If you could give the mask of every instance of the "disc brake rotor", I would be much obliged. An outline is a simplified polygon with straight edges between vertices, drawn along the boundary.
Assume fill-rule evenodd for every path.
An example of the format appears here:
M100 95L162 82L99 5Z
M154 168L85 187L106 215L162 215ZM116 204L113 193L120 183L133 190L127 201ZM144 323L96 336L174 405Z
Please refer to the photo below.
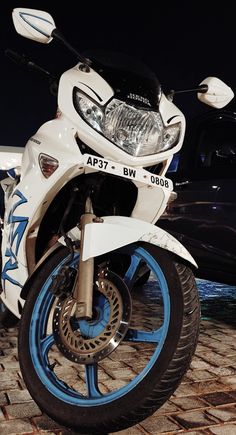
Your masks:
M93 318L90 320L84 320L76 319L74 315L75 312L76 302L71 295L63 300L59 300L56 308L54 312L53 323L53 328L55 341L60 351L69 359L77 363L86 364L91 364L99 361L104 358L116 348L127 332L131 315L131 300L128 288L119 276L109 271L106 277L98 280L97 285L97 289L94 296L93 311Z

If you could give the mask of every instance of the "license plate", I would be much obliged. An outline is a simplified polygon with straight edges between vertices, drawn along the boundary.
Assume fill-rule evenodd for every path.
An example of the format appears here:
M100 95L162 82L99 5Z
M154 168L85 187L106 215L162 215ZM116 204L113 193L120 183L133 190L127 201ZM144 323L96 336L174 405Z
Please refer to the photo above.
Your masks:
M104 172L124 178L126 178L149 185L163 188L172 191L173 189L173 184L171 180L165 177L153 174L144 169L132 167L118 163L99 157L87 154L84 154L84 161L85 167Z

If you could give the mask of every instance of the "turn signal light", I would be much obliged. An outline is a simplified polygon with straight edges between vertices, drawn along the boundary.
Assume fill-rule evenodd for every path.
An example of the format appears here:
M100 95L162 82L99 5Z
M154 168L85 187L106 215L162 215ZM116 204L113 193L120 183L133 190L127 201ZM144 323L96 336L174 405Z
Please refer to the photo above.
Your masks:
M39 164L41 171L45 178L49 178L56 170L58 168L59 164L58 160L46 154L42 153L40 153L39 156Z

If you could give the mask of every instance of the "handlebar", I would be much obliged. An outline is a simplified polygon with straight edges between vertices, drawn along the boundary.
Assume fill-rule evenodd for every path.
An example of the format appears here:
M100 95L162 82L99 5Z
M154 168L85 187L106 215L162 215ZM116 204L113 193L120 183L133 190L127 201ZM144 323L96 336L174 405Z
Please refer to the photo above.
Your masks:
M50 91L54 96L57 95L58 83L58 79L54 76L51 73L40 66L36 64L29 59L24 54L20 54L10 49L6 49L5 51L5 55L12 61L16 63L21 67L25 68L29 71L32 71L38 73L43 76L49 80L50 87Z

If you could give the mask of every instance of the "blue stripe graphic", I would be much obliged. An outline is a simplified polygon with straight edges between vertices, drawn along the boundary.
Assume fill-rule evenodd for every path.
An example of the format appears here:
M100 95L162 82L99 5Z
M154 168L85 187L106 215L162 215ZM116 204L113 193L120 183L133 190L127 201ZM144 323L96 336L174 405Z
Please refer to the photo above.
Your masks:
M7 249L6 247L5 257L10 258L6 262L3 268L2 275L3 285L3 289L5 289L5 282L6 280L19 287L22 288L22 285L17 281L12 278L8 273L8 271L18 269L18 262L17 257L21 241L27 225L28 223L28 217L14 215L14 213L19 206L24 203L28 202L24 195L18 190L16 190L13 195L19 197L19 199L13 206L9 214L8 219L8 224L10 224L10 230L8 240Z

